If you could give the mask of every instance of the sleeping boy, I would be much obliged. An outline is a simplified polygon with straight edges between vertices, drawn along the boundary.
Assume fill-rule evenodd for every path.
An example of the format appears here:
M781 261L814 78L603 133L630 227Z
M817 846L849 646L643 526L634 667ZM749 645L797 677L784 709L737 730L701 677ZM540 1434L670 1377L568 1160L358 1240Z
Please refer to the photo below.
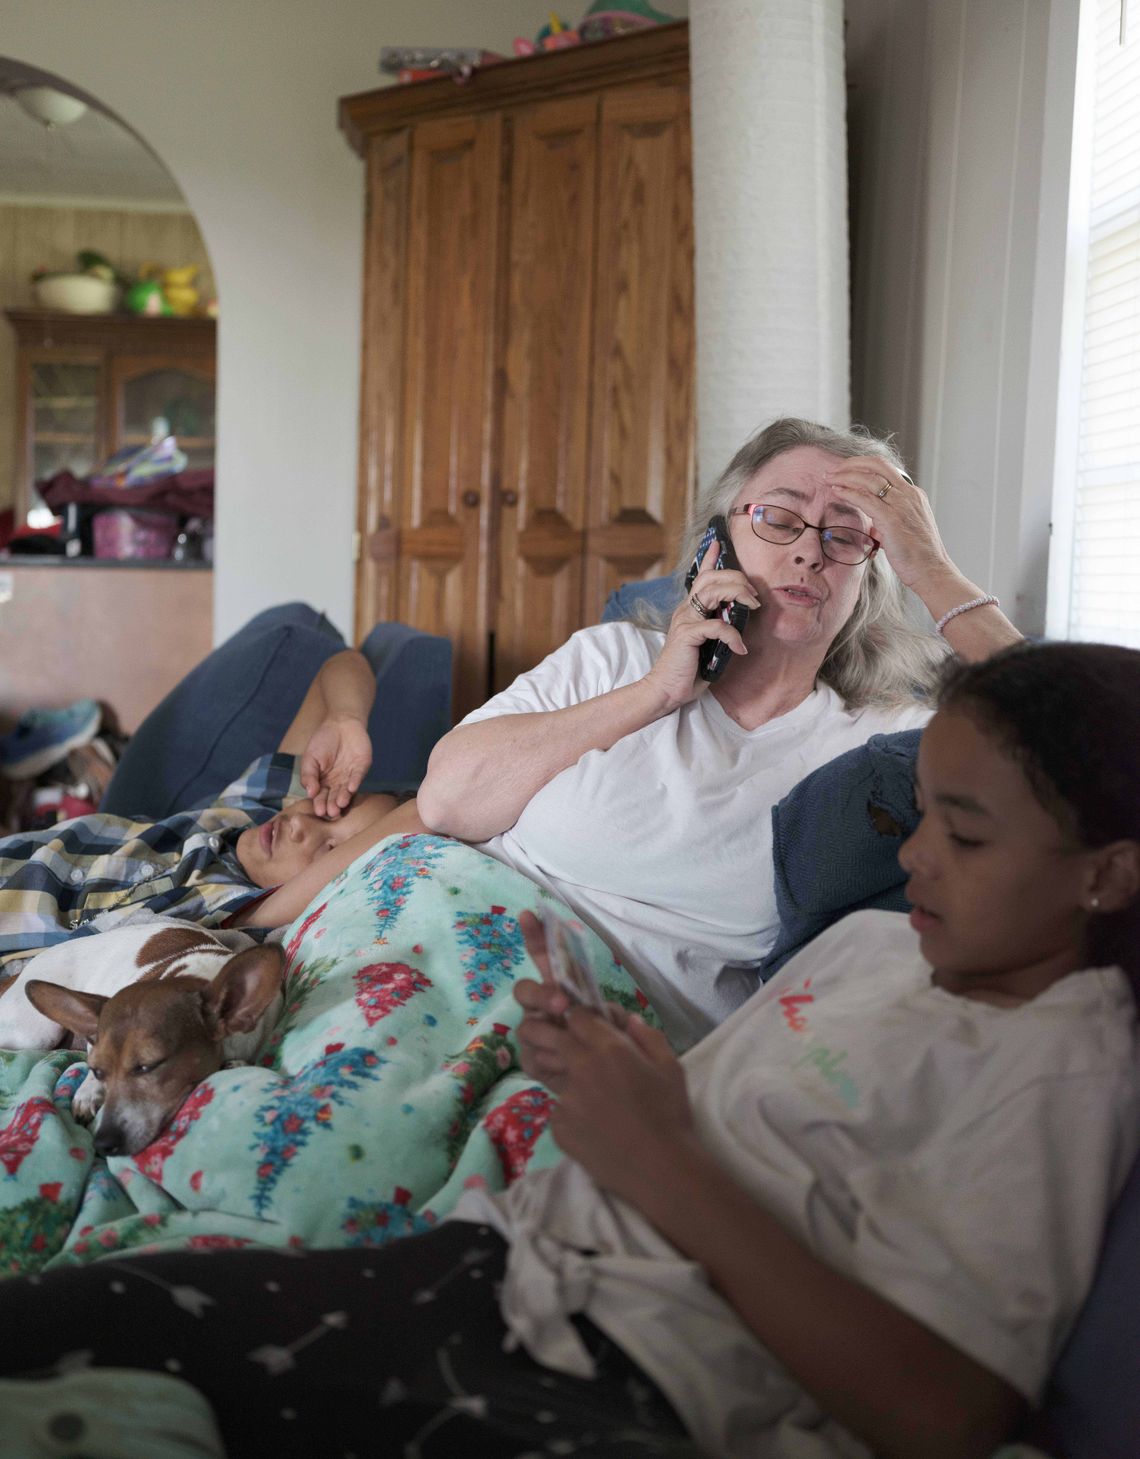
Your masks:
M29 957L74 935L86 935L121 924L142 910L212 926L224 924L268 928L289 923L330 879L387 831L380 826L390 816L392 832L422 829L412 801L403 804L395 795L357 793L373 755L366 725L377 685L370 665L358 651L348 649L324 661L276 751L261 755L208 805L155 820L91 813L36 832L15 834L0 840L0 989L7 987Z

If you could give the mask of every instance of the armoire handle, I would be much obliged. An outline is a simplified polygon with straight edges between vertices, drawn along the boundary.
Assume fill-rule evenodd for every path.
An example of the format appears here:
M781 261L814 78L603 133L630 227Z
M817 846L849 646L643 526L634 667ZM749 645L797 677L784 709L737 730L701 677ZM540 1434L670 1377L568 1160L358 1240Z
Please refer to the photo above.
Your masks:
M510 507L514 507L518 502L518 493L512 490L506 490L501 495L501 500L504 505Z
M480 503L480 494L474 490L469 490L464 492L461 500L463 505L469 508L477 507Z

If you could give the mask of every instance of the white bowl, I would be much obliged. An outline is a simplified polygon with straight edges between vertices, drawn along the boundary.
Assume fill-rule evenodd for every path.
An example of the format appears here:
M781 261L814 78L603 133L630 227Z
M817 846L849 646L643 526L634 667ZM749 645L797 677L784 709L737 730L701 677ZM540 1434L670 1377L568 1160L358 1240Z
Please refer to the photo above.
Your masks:
M117 302L119 293L118 284L91 274L62 274L43 277L33 283L33 295L41 308L81 314L99 314L112 312Z

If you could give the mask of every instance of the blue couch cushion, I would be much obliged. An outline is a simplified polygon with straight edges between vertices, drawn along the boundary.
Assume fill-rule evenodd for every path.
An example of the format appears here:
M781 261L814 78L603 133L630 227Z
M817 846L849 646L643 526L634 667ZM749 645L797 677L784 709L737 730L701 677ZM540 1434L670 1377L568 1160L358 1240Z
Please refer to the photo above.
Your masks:
M346 646L342 637L323 615L300 602L267 609L215 650L168 694L131 738L100 806L109 813L160 819L176 811L208 802L258 756L277 747L301 704L312 680L324 662ZM412 790L420 784L433 744L451 727L452 647L450 640L396 623L379 623L360 645L376 676L376 697L368 726L373 746L373 764L361 788L372 790Z
M610 622L628 619L636 608L642 605L669 615L675 608L681 599L681 588L675 576L668 576L628 582L611 592L604 606L601 622Z
M806 777L772 810L774 873L779 930L777 940L759 972L766 981L799 949L837 919L853 911L872 908L902 911L909 909L903 893L906 877L897 861L899 847L918 823L913 791L914 767L921 731L911 730L873 736L866 744L841 755Z
M1029 1436L1033 1443L1066 1459L1135 1459L1140 1450L1140 1168L1137 1160L1110 1220L1094 1283L1052 1375L1040 1412L1031 1422Z
M343 638L324 616L301 602L265 610L214 650L161 701L130 739L99 807L110 814L157 819L208 801L236 777L257 756L276 748L296 713L313 678L325 660L345 647Z
M359 646L376 674L377 692L368 727L373 746L373 764L362 788L381 790L408 790L416 788L423 779L432 747L451 727L451 709L453 644L449 638L426 633L399 623L378 623Z

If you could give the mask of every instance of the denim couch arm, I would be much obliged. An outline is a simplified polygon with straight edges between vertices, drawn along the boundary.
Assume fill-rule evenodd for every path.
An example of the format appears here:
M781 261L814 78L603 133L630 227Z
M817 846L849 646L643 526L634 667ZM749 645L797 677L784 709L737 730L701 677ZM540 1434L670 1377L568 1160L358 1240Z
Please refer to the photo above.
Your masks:
M267 609L215 650L166 696L130 739L100 806L106 813L156 819L207 802L235 778L256 756L277 748L323 661L346 647L342 636L324 616L301 602ZM451 724L451 642L396 623L377 624L360 647L377 675L377 696L369 724L375 757L365 787L376 789L409 789L421 780L432 745Z

